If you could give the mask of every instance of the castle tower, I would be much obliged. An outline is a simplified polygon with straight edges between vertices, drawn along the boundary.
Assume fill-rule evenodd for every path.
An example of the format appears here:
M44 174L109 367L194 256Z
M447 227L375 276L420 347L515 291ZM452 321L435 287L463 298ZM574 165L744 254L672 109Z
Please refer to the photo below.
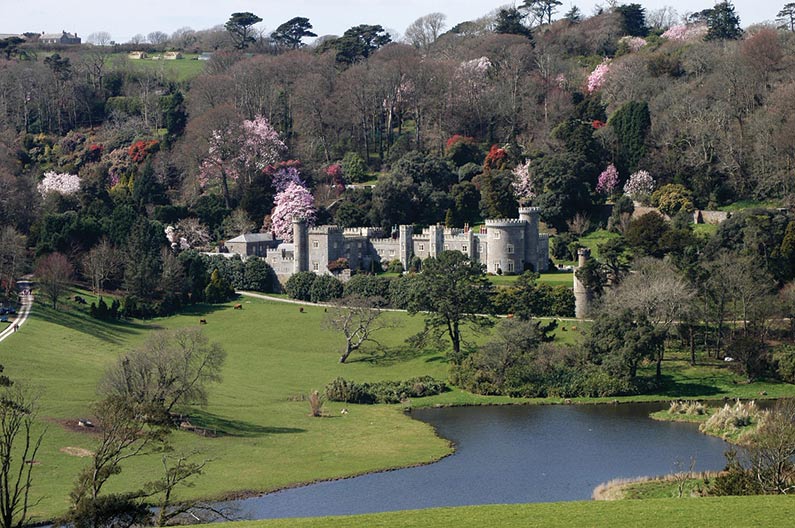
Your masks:
M293 227L294 251L294 273L309 270L309 249L307 223L305 218L293 217L292 223Z
M545 269L545 263L540 262L539 251L539 223L540 207L521 207L519 210L519 220L525 222L524 232L525 246L524 256L525 270L532 266L533 271L539 272Z
M429 257L437 257L444 249L444 228L438 224L428 227L429 239Z
M588 314L593 296L593 292L582 283L577 277L576 272L584 267L589 259L591 253L589 248L578 248L578 265L573 276L573 288L575 299L575 316L579 319L584 319Z
M404 270L408 270L413 253L413 225L399 225L399 258Z

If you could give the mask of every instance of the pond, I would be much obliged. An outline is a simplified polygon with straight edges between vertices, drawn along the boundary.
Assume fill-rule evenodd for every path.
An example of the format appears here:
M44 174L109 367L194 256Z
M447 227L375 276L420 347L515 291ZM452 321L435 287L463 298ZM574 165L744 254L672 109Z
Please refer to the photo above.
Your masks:
M321 483L227 503L245 519L257 519L355 514L419 508L484 504L588 500L597 484L616 478L666 474L677 470L677 461L687 467L692 456L696 461L696 470L721 470L724 465L723 453L728 446L724 441L700 434L694 424L659 422L648 418L649 413L662 408L662 404L624 404L620 405L490 406L414 410L412 416L433 425L441 436L456 442L456 453L434 464Z

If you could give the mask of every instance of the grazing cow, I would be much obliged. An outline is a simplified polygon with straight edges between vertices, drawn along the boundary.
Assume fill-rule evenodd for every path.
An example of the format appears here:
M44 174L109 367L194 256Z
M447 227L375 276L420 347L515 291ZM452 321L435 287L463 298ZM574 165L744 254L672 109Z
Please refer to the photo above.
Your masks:
M242 304L235 304L233 308L233 309L238 310L242 310Z
M299 310L300 313L304 313L304 308L302 307L300 307Z
M207 324L207 320L205 319L200 319L199 323L202 325L203 325Z

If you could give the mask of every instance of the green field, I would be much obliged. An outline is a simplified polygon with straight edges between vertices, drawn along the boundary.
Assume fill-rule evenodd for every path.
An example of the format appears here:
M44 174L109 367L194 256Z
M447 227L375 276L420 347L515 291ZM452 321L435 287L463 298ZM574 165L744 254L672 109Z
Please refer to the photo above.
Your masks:
M128 59L127 53L112 54L108 60L115 66L121 68L129 68L139 71L146 71L160 74L167 79L178 82L189 81L203 72L207 61L196 60L197 54L184 54L184 59L172 60L165 60L148 58L135 60Z
M562 284L573 288L573 273L568 271L564 272L553 271L551 272L541 273L537 283L547 284L551 286ZM489 281L496 286L500 286L500 287L513 285L520 275L487 275Z
M786 526L795 511L795 498L786 496L762 496L758 497L723 497L692 499L655 499L640 501L603 501L476 506L393 512L368 515L244 522L225 524L225 528L374 528L380 527L401 528L514 528L518 527L559 528L651 527L656 528L707 527L722 528L750 527L761 528Z
M451 452L447 441L438 438L428 425L412 420L401 411L408 406L521 403L562 403L562 399L533 400L480 396L455 389L437 396L395 405L345 405L351 412L341 415L342 404L327 404L325 418L310 418L308 404L301 397L340 376L359 381L398 380L425 374L445 380L448 369L443 351L410 349L404 339L422 328L421 316L411 318L402 313L386 313L400 325L378 336L385 348L355 355L344 366L336 362L343 339L321 328L325 307L304 307L303 314L295 304L247 298L240 299L244 310L232 310L231 305L199 306L179 316L145 322L104 323L88 318L82 309L68 301L58 313L38 302L28 322L15 335L0 344L0 362L10 377L41 389L41 416L48 429L35 472L34 494L45 499L34 508L34 520L47 519L64 512L68 506L68 492L77 473L87 460L61 451L66 447L92 449L92 435L64 427L62 422L91 417L90 404L96 398L95 385L104 370L121 353L138 345L152 329L197 325L199 317L207 319L206 334L223 344L228 353L222 384L211 387L209 405L190 414L192 424L219 432L217 439L177 430L171 437L177 451L199 451L210 463L194 488L180 490L181 496L220 497L231 492L265 491L299 483L433 461ZM618 400L664 400L679 396L702 399L753 395L763 390L773 397L795 393L791 385L770 383L745 385L725 368L690 367L679 359L665 362L666 386L660 394ZM110 480L107 491L133 489L160 473L158 454L131 460L120 475ZM572 343L581 337L582 323L562 322L556 333L560 341ZM613 398L574 400L585 403L614 400Z

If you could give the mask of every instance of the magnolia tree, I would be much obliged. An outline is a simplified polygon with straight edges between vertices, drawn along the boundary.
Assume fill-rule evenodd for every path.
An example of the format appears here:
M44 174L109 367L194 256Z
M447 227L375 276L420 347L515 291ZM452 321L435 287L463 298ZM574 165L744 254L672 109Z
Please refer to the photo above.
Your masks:
M274 188L277 193L283 192L290 184L294 183L302 187L306 187L305 182L301 179L299 169L293 166L279 168L276 172L275 171L272 177L272 183Z
M313 225L316 217L316 211L314 205L314 198L309 190L295 182L290 182L284 190L276 194L274 201L275 206L271 215L272 229L276 237L289 242L293 241L292 222L293 218L297 217L305 219L309 225Z
M645 170L641 170L631 175L624 187L624 193L631 197L634 200L641 201L650 196L654 189L655 185L653 177Z
M79 191L81 179L78 176L66 173L57 173L53 171L44 172L44 177L37 187L38 192L44 197L51 192L56 192L65 195L73 194Z
M596 192L610 196L615 192L619 182L619 176L616 167L612 163L599 175L597 183Z
M704 39L708 32L708 27L704 24L692 24L688 25L685 24L681 25L676 25L671 27L661 35L661 37L672 41L677 41L684 42Z
M253 175L278 162L286 147L276 131L263 116L258 116L251 120L245 120L238 126L231 126L212 131L209 141L208 155L200 162L199 183L203 188L213 182L220 183L224 196L226 207L230 207L229 190L230 181L235 182L244 177L250 182Z
M535 185L530 170L530 159L523 164L518 165L512 172L514 179L512 183L513 190L520 205L528 205L536 195Z
M605 82L610 69L610 63L609 59L606 59L595 68L589 76L587 82L587 91L590 93L601 89Z
M619 43L625 44L630 51L635 52L639 51L643 47L647 44L646 40L644 38L635 36L626 36L619 39Z

